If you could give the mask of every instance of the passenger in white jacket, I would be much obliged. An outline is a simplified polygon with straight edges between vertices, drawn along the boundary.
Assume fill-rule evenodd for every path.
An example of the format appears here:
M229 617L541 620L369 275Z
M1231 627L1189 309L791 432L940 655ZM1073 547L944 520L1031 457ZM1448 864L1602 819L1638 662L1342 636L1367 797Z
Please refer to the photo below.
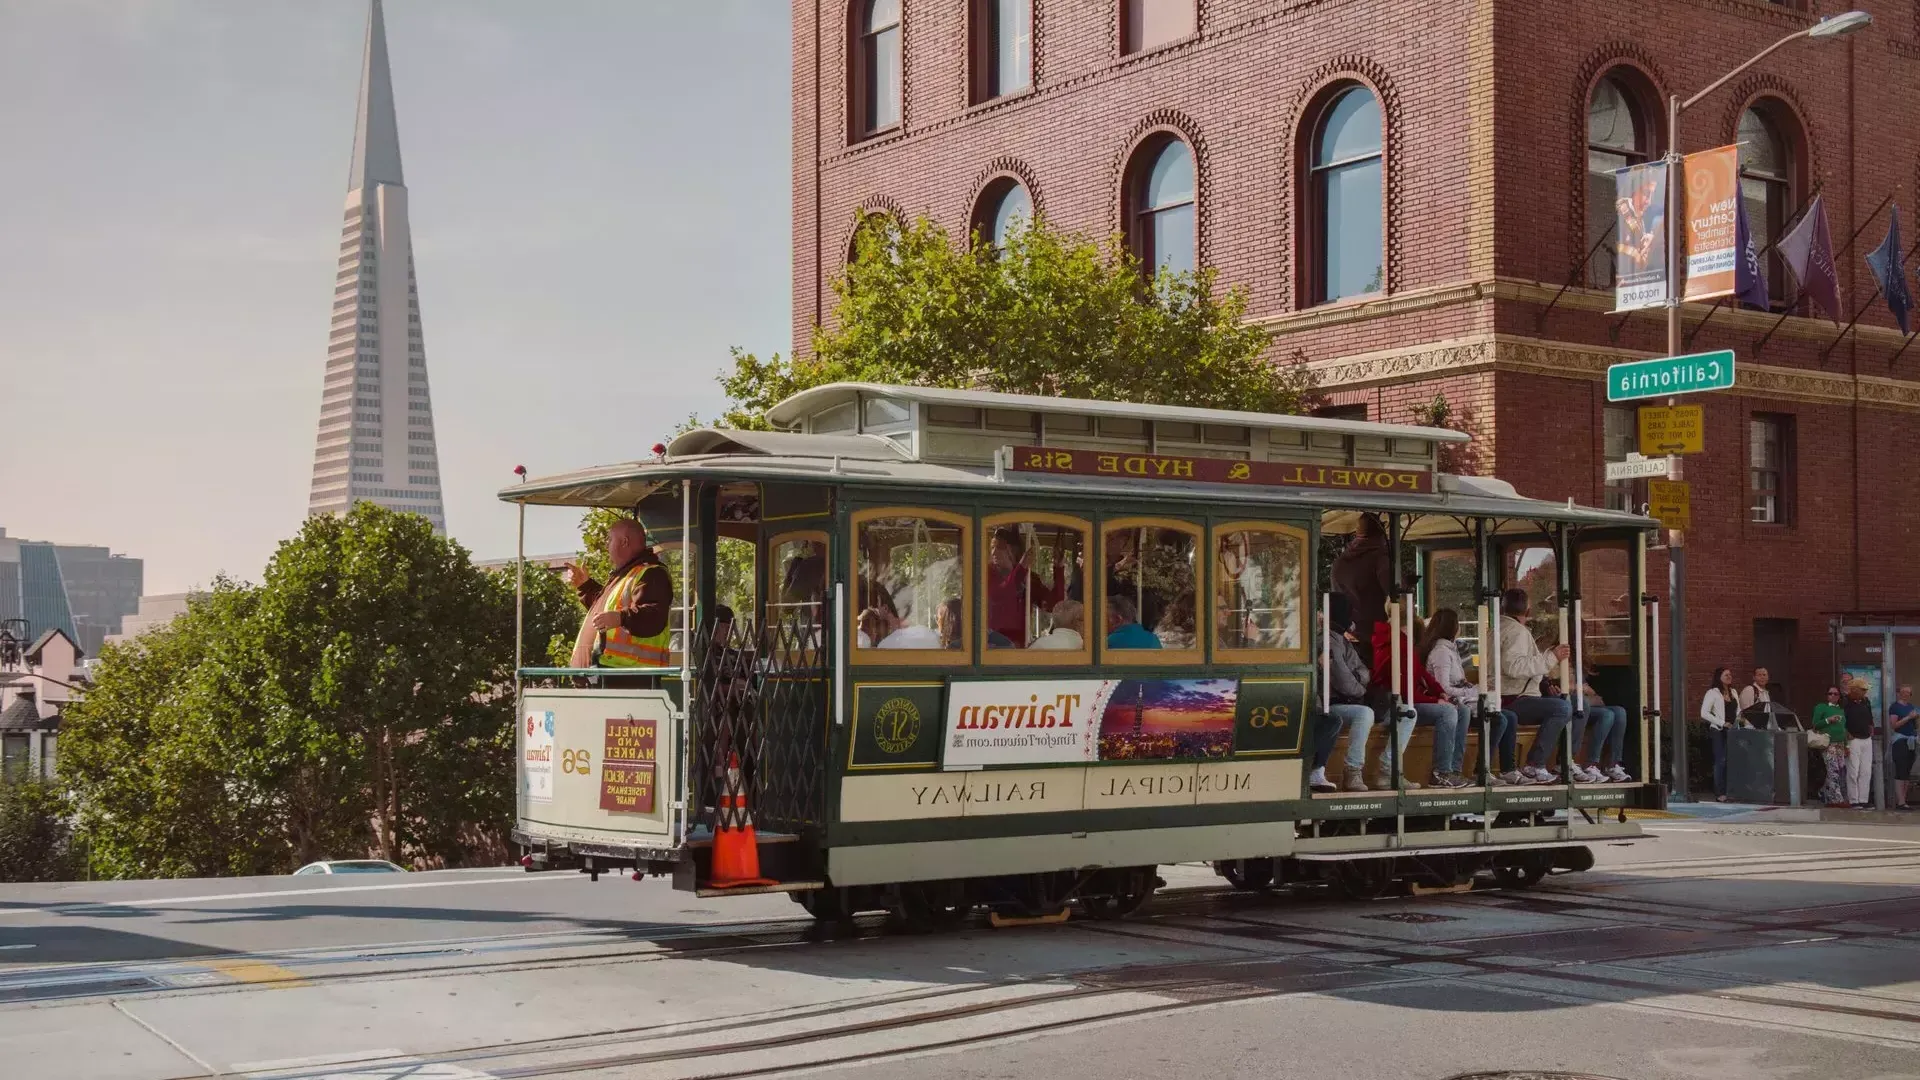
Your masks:
M1565 643L1541 651L1524 620L1530 609L1530 599L1523 589L1508 589L1502 595L1502 615L1500 623L1500 688L1502 707L1514 713L1519 724L1537 724L1539 729L1520 772L1524 781L1532 783L1555 783L1559 777L1549 768L1550 754L1556 750L1561 733L1571 718L1571 704L1563 697L1545 697L1540 694L1541 680L1571 653Z
M1423 643L1426 666L1432 675L1446 690L1449 699L1461 714L1451 762L1436 766L1456 775L1463 775L1466 734L1479 701L1479 688L1468 681L1457 643L1459 620L1457 612L1449 608L1441 608L1429 619ZM1522 782L1514 764L1515 746L1508 713L1494 708L1487 738L1501 749L1501 761L1498 771L1486 776L1484 782L1495 787ZM1475 762L1475 775L1480 775L1479 762Z

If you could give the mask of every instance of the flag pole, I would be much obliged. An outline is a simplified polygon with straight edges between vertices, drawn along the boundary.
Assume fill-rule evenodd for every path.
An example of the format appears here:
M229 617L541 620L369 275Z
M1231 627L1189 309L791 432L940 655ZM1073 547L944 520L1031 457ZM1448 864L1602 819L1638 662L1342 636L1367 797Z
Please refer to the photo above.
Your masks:
M1893 200L1901 188L1898 184L1893 189L1857 228L1844 244L1833 254L1836 262L1851 249L1853 244L1865 230ZM1781 314L1766 334L1752 346L1752 351L1758 353L1763 349L1787 318L1791 317L1791 310ZM1800 286L1799 292L1790 308L1796 305L1807 296L1803 282ZM1791 230L1783 230L1783 235Z
M1839 334L1819 356L1817 362L1822 363L1856 325L1859 319L1883 294L1883 289L1877 284L1873 294L1856 312ZM1902 265L1920 251L1920 241L1916 241L1915 245L1907 251L1900 261Z
M1900 349L1891 357L1887 363L1890 369L1894 363L1909 348L1915 336L1915 333L1909 333Z

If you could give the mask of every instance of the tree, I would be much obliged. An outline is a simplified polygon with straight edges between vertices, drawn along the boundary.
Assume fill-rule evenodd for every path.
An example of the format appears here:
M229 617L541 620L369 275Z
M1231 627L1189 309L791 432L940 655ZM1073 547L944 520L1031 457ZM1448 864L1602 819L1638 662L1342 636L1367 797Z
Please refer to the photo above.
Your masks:
M73 848L69 821L70 805L63 792L53 783L37 778L0 783L0 882L66 881L79 877L82 866Z
M763 429L765 410L795 392L833 381L866 381L1280 413L1299 413L1312 393L1312 382L1299 363L1276 365L1267 358L1268 332L1245 322L1246 294L1240 287L1220 290L1214 270L1143 278L1140 262L1116 237L1105 244L1053 231L1041 220L1014 234L1003 249L978 241L958 247L943 228L923 218L903 227L875 217L883 225L859 230L855 261L834 285L838 299L835 326L816 329L811 357L762 359L738 348L719 380L729 399L722 426Z
M278 549L259 587L221 582L175 623L106 650L92 693L71 708L63 731L61 774L77 795L96 870L109 877L283 872L312 859L368 854L433 865L504 855L513 792L513 576L477 570L459 544L434 535L426 519L362 503L344 517L315 517ZM525 639L535 660L557 633L571 633L570 600L550 574L529 576Z

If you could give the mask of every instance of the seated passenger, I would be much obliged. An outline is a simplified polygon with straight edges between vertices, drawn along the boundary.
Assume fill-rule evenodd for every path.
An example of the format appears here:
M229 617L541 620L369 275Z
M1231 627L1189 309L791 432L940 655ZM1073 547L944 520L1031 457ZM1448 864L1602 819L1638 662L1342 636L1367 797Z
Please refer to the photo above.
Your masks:
M1559 777L1549 768L1549 754L1556 752L1561 734L1571 718L1571 709L1567 699L1541 696L1541 681L1571 652L1564 643L1542 651L1525 622L1531 606L1527 592L1518 588L1503 592L1499 633L1501 668L1499 682L1502 707L1515 715L1518 723L1540 726L1520 774L1523 782L1535 784L1556 783Z
M1455 742L1465 736L1461 711L1449 700L1446 687L1434 678L1421 658L1416 654L1412 659L1414 688L1413 717L1410 721L1403 717L1397 728L1398 748L1401 762L1415 725L1432 725L1435 729L1430 786L1448 788L1468 786L1466 779L1450 771ZM1393 685L1394 658L1397 651L1400 659L1403 687L1409 648L1408 634L1392 635L1390 622L1374 623L1372 687L1391 695L1403 689ZM1376 791L1394 787L1390 774L1383 784L1375 784ZM1424 629L1415 619L1416 633Z
M1362 771L1368 739L1375 722L1374 712L1365 702L1369 672L1353 643L1349 600L1343 595L1334 593L1329 600L1329 657L1331 669L1328 674L1331 703L1329 711L1316 722L1310 787L1316 792L1331 792L1340 789L1326 775L1325 768L1342 730L1347 732L1345 786L1348 791L1364 792L1370 789Z
M1045 634L1035 639L1029 647L1033 649L1073 651L1084 649L1086 645L1083 633L1084 605L1075 600L1061 600L1052 609L1052 628Z
M1162 649L1162 643L1158 637L1141 625L1133 600L1125 596L1110 596L1107 601L1107 649Z
M939 636L941 649L956 649L961 647L962 607L960 599L956 597L944 601L937 610L935 628Z
M1016 648L1028 645L1029 610L1049 611L1065 594L1065 565L1056 557L1052 570L1052 583L1048 584L1029 568L1031 554L1020 528L1011 525L996 527L992 533L987 586L989 631L998 633Z
M885 649L938 649L954 647L945 643L940 632L932 627L917 626L881 607L867 609L861 618L861 637L875 643L874 647Z
M1154 632L1166 649L1191 649L1196 647L1197 641L1193 598L1189 595L1179 595L1167 604L1160 618L1154 625Z
M1420 640L1418 652L1435 679L1444 689L1457 714L1457 736L1451 745L1453 755L1443 767L1436 761L1436 767L1456 776L1480 775L1480 762L1474 763L1471 774L1464 774L1466 736L1479 701L1479 689L1467 680L1458 646L1459 618L1455 609L1442 608L1435 612ZM1505 713L1494 711L1490 728L1484 734L1501 748L1504 772L1511 772L1514 748ZM1516 780L1495 772L1485 780L1490 786L1504 786Z

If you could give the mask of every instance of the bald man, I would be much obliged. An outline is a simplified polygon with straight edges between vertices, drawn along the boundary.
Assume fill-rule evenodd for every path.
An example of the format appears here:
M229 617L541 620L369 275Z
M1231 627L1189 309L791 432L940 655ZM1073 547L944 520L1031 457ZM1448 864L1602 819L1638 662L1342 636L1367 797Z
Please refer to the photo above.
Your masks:
M649 546L644 529L637 521L622 518L608 530L608 557L615 570L604 587L571 562L563 569L567 583L575 588L588 613L582 624L571 659L571 667L645 668L666 666L670 663L669 616L674 602L672 581L665 566Z

